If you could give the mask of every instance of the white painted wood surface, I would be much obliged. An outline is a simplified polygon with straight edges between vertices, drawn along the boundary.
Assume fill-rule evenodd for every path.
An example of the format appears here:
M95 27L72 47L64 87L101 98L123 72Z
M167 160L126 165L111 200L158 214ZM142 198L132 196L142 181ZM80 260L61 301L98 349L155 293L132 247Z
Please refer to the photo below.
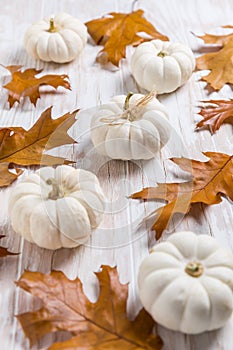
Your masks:
M85 291L92 300L96 298L98 289L93 271L97 271L101 264L117 265L121 281L130 283L130 295L128 303L129 316L133 317L141 306L137 294L137 273L140 262L148 253L148 249L154 242L153 234L147 229L136 230L136 224L148 212L162 204L151 203L147 205L126 199L127 195L140 189L144 186L156 184L156 181L170 181L180 175L181 180L186 177L177 168L173 168L167 158L182 155L203 159L202 151L219 151L233 154L232 129L231 125L224 125L213 137L208 131L194 132L195 123L199 118L196 113L199 100L210 97L233 98L233 92L227 85L218 93L214 93L208 96L203 83L197 82L202 73L195 73L187 84L174 93L160 97L160 101L165 104L169 111L171 121L178 136L165 147L158 159L147 162L134 162L112 161L97 155L91 145L88 133L82 134L90 120L90 112L79 117L75 128L72 132L79 138L80 144L74 147L67 147L57 152L77 161L77 166L93 171L98 175L108 199L107 207L108 211L101 226L94 234L88 246L70 250L62 249L54 252L39 248L22 240L12 230L9 223L7 209L8 197L12 187L0 190L0 218L1 232L8 236L1 242L13 251L22 253L18 256L1 259L0 264L0 328L1 350L28 350L29 345L14 315L39 307L39 303L29 295L15 287L14 283L25 269L47 273L52 269L61 269L71 278L80 277L84 284ZM86 109L107 101L113 95L139 90L130 74L129 60L123 60L120 69L114 72L101 69L94 61L99 48L88 43L81 58L69 64L61 65L40 62L28 57L23 47L23 35L27 27L33 22L43 17L62 11L69 13L85 21L95 18L112 11L130 12L132 3L128 0L50 0L32 1L28 0L0 1L1 8L0 19L0 63L5 65L18 64L28 67L44 68L45 72L65 73L70 76L72 92L59 89L59 93L44 94L35 109L28 101L9 110L7 102L7 92L1 88L0 111L0 126L18 125L28 129L48 106L54 105L53 116L57 117L78 107ZM223 29L214 30L219 26L232 23L233 2L229 0L144 0L139 0L135 8L144 8L146 17L155 25L158 30L167 35L174 41L180 41L190 46L197 54L202 42L190 33L202 34L206 32L223 32ZM206 208L200 205L191 210L191 214L171 225L163 238L174 231L191 230L199 234L206 233L214 236L226 247L233 249L232 204L224 198L222 204ZM188 336L166 330L162 327L156 327L164 342L164 350L233 350L233 318L223 329L195 336ZM54 339L59 340L66 338L67 334L46 336L32 349L45 349ZM1 67L1 85L9 79L5 70ZM23 177L34 169L24 170ZM128 49L129 58L133 49Z

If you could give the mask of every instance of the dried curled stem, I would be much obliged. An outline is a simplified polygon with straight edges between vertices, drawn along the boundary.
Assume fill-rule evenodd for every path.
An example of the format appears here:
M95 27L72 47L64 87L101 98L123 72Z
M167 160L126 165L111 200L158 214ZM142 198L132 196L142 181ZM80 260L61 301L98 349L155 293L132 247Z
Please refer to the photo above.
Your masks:
M157 96L157 92L156 89L152 89L151 92L150 92L139 100L138 102L137 100L136 106L143 106L150 102L151 100Z

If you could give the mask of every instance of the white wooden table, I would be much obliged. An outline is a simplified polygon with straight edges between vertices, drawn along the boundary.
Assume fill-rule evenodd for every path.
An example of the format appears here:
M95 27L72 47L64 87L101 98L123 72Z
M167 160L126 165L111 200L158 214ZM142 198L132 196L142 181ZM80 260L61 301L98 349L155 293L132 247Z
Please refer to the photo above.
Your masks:
M52 268L64 271L69 278L80 277L84 284L85 291L91 300L95 300L97 293L96 279L93 272L98 270L101 264L117 265L121 281L130 283L130 294L128 304L128 313L132 318L141 307L137 292L137 271L142 258L148 254L148 249L154 242L154 235L147 229L136 230L136 224L147 212L158 207L161 203L146 205L127 199L126 196L139 190L144 186L156 184L156 181L170 181L178 178L185 179L184 173L180 173L167 159L172 156L189 156L203 161L202 151L218 151L233 154L232 129L231 125L224 125L213 137L208 131L194 132L196 121L200 119L196 113L199 100L207 98L233 98L233 92L227 85L219 92L208 96L204 88L204 83L197 82L201 73L194 73L190 81L176 92L166 96L161 96L160 100L168 108L174 129L178 136L165 147L158 159L147 162L134 162L112 161L97 155L93 149L88 135L85 131L91 113L86 113L86 118L80 118L72 132L79 138L80 144L74 147L66 147L58 152L78 162L77 166L90 170L97 174L108 198L107 212L100 228L95 232L89 245L76 249L62 249L54 252L40 248L24 241L15 234L10 227L7 210L8 197L12 187L0 190L0 218L1 232L8 236L1 242L13 251L22 253L18 256L0 259L0 350L28 350L29 345L14 315L37 308L40 304L33 297L15 287L14 283L20 276L24 269L49 273ZM101 69L94 61L99 48L88 43L81 58L71 63L63 65L49 64L33 60L27 55L23 47L23 35L29 25L39 19L61 11L67 12L85 21L95 18L112 11L130 12L132 3L128 0L87 0L43 0L39 1L21 0L8 1L0 0L0 63L5 65L18 64L28 67L44 68L45 72L68 74L71 80L72 92L59 89L59 93L44 94L35 109L28 101L9 110L6 90L1 89L0 110L0 126L18 126L29 128L47 107L54 105L53 116L57 117L78 107L86 109L107 101L111 96L139 90L130 74L128 59L121 62L121 69L114 72ZM200 34L213 31L219 26L232 23L233 0L142 0L137 3L136 8L142 8L147 18L164 34L168 35L171 40L189 45L197 54L202 42L192 35L191 31ZM186 230L213 235L226 247L233 249L232 206L225 198L221 204L207 208L200 205L195 207L187 217L171 225L162 239L174 231ZM233 318L223 329L195 336L188 336L166 330L162 327L156 327L164 342L164 350L233 350ZM48 335L32 349L45 349L54 339L61 340L67 337L66 333L58 335ZM1 68L1 85L9 79L6 70ZM33 171L32 167L25 170L22 177ZM133 49L128 49L129 58Z

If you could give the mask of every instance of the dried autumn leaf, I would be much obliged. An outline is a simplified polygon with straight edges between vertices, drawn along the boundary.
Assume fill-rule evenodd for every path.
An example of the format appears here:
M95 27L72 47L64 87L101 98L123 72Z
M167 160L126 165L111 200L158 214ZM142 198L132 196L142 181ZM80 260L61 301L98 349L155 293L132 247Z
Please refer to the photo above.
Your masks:
M113 12L104 17L87 22L86 24L89 33L97 45L103 45L104 47L100 52L100 57L103 56L105 61L110 61L116 66L118 66L121 59L126 57L126 46L131 45L136 46L145 41L148 41L148 38L144 38L138 33L145 33L150 36L150 39L158 39L167 41L168 37L161 34L156 30L154 26L143 17L144 11L138 10L131 13L119 13Z
M22 175L22 170L18 168L9 169L10 164L8 163L0 163L0 187L4 187L7 186L16 180L21 173ZM10 171L12 170L15 170L15 172ZM1 128L0 131L1 133Z
M167 204L153 212L156 216L152 229L156 231L156 239L160 238L163 231L167 228L170 221L175 213L184 214L189 213L191 206L196 203L202 203L208 205L217 204L222 201L221 195L227 195L233 201L233 182L232 178L233 174L233 156L221 153L213 152L205 152L204 155L210 158L208 162L204 162L183 158L170 159L183 170L192 174L193 178L191 181L180 183L159 183L157 187L152 187L146 188L139 192L133 194L130 198L146 200L165 200Z
M2 87L6 88L9 92L8 101L10 105L10 109L14 104L16 102L20 102L20 97L29 97L30 101L36 106L37 101L40 96L39 87L45 85L51 86L56 89L59 87L63 87L67 89L71 90L70 83L67 81L68 77L67 75L58 75L52 74L44 75L39 78L35 77L44 70L43 69L39 70L33 69L27 69L22 72L22 66L8 66L4 67L10 71L12 76L12 80Z
M102 271L96 274L99 281L100 289L98 300L92 304L83 292L82 283L78 278L72 281L67 278L61 271L52 271L49 276L38 272L24 272L17 284L17 285L33 295L40 298L43 304L42 308L36 311L22 314L17 317L20 322L25 334L30 340L31 346L44 335L48 333L63 330L68 331L72 334L72 338L63 342L55 343L48 350L71 350L75 349L104 350L140 349L155 350L161 349L162 343L158 336L153 334L154 322L148 313L142 309L133 322L127 318L126 311L126 306L128 294L128 286L120 284L116 268L111 268L108 266L103 266Z
M77 111L71 113L67 113L56 119L51 119L51 114L52 106L42 113L40 117L34 125L28 130L26 130L20 127L8 127L0 128L0 187L7 186L13 182L22 172L20 169L16 168L16 173L9 172L9 169L12 164L16 164L21 166L40 165L56 165L70 162L62 157L57 157L45 154L43 152L62 145L76 143L67 133L67 130L74 124Z
M18 253L15 253L9 252L7 248L3 247L0 246L0 258L12 255L18 255ZM0 235L0 239L4 238L5 237L4 235Z
M197 128L206 127L206 126L210 128L210 130L214 133L220 128L223 123L227 120L229 121L229 118L233 117L233 100L211 100L207 101L201 101L207 104L201 110L199 113L202 117L203 115L203 120L197 123ZM231 125L233 122L233 120L231 120Z
M233 33L225 35L211 35L207 34L203 36L198 36L207 44L214 44L220 46L219 51L205 54L197 58L197 63L196 67L200 70L210 70L211 72L207 75L201 78L205 81L215 90L220 90L226 83L233 84ZM232 26L224 26L224 28L232 28Z

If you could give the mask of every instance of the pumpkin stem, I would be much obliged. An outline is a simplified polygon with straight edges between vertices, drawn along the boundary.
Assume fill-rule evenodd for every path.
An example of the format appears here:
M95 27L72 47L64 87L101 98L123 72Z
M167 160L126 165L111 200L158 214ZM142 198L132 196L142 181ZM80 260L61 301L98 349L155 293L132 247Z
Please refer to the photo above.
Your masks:
M50 26L48 30L48 32L52 33L57 31L57 27L56 29L54 22L54 18L53 15L50 19Z
M131 97L132 97L134 93L133 92L129 92L126 97L125 100L124 105L124 109L125 111L129 109L129 101Z
M46 182L47 184L52 186L52 189L50 193L49 191L48 198L48 199L55 200L59 199L64 197L64 192L62 190L61 186L58 184L54 178L48 178Z
M131 97L132 97L134 93L133 92L129 92L126 97L125 99L124 106L123 108L125 112L123 113L126 115L126 119L127 119L132 122L135 119L129 107L129 101Z
M194 277L200 277L203 273L204 269L202 264L199 262L190 262L186 265L185 270L185 272L191 276Z
M157 91L154 87L149 93L140 99L138 101L136 104L136 106L143 106L150 102L154 97L155 99L157 95Z
M164 52L162 51L161 51L156 55L159 57L163 58L168 55Z

